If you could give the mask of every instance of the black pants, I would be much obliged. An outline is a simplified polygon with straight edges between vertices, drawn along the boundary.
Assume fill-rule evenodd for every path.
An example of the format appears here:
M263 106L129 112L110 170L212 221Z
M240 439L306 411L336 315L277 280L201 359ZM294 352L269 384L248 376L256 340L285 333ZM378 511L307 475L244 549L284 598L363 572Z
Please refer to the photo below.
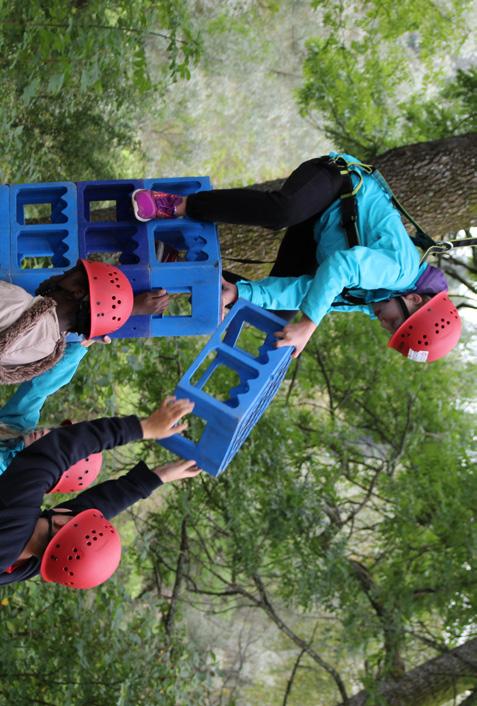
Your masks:
M287 228L270 275L275 276L300 276L304 274L314 274L316 270L316 245L313 235L313 225L316 219L339 195L344 186L344 180L337 170L317 158L303 163L292 173L279 190L271 191L260 191L247 188L227 189L196 193L187 198L187 215L199 220L256 226L274 229ZM231 275L236 279L240 277Z

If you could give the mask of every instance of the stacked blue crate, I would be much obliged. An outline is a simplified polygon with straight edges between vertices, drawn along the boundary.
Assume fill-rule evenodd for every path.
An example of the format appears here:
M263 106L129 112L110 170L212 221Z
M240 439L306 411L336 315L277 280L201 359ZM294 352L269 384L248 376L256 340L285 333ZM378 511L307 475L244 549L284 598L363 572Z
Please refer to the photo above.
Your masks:
M92 256L110 257L128 277L135 292L146 291L151 288L151 283L146 229L145 225L134 218L131 202L131 193L136 189L143 187L143 180L103 180L77 182L78 202L78 236L80 257L86 259ZM118 338L137 337L148 337L152 334L150 328L151 316L133 316L113 336ZM107 213L106 220L98 220L97 213Z
M33 293L41 281L52 275L59 274L75 264L78 257L76 186L70 182L57 182L55 183L21 184L8 186L9 193L9 232L8 239L9 245L8 264L9 280ZM29 223L29 220L36 220L34 214L29 219L29 210L31 208L43 208L45 214L41 223ZM33 258L48 258L50 267L32 268L27 266ZM4 254L5 241L1 247Z
M212 475L217 476L224 471L276 394L290 364L292 347L275 348L276 339L273 334L285 326L286 322L272 313L243 300L239 300L177 385L175 392L176 398L187 398L195 403L189 426L193 427L197 417L206 425L196 442L179 433L158 443L181 457L195 460L199 466ZM240 382L230 389L225 400L220 400L204 391L204 387L219 366L232 370ZM265 339L256 356L236 345L245 324L265 333Z
M185 294L188 312L180 311L177 315L135 316L113 335L117 338L208 334L216 328L220 317L220 284L221 266L217 232L214 225L196 222L186 218L144 223L135 220L131 204L131 192L138 188L148 188L185 195L212 188L207 177L136 180L123 180L25 184L0 187L0 277L13 282L34 293L40 282L73 266L78 258L87 258L97 254L118 264L129 279L136 293L162 287L174 295ZM181 252L181 262L160 262L156 256L159 240ZM42 207L40 222L28 223L27 208ZM48 267L37 267L33 258L49 258ZM98 214L107 213L106 220L98 220ZM33 210L29 220L38 220Z
M172 294L186 294L191 300L188 314L148 316L133 316L113 337L141 337L207 334L214 330L219 322L220 306L220 255L216 227L212 224L204 224L185 219L178 219L141 223L134 218L130 197L134 189L147 188L185 195L210 188L210 180L205 177L192 178L100 181L78 182L78 232L80 257L88 258L94 253L119 257L119 265L131 282L135 293L162 287ZM156 254L159 240L179 251L182 256L181 262L159 262ZM108 207L106 212L110 215L113 203L114 219L100 222L91 218L92 202Z
M9 187L3 184L0 188L0 279L10 281L10 217L9 194Z
M149 254L151 269L151 284L153 288L161 287L174 295L186 294L188 301L188 314L182 313L174 316L152 317L151 328L151 336L192 335L206 335L215 330L220 321L221 301L221 258L217 230L214 224L194 221L187 218L158 221L147 223ZM208 177L191 178L149 179L144 180L144 188L186 196L204 190L210 190L211 184ZM181 258L179 262L159 263L156 257L158 240L180 251Z

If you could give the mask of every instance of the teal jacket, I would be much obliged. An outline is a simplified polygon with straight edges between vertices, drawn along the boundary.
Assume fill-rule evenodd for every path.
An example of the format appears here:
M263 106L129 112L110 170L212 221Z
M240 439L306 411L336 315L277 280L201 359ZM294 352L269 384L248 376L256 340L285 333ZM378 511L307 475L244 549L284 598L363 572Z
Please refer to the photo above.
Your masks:
M317 325L328 312L335 311L362 311L375 318L370 302L387 300L401 293L413 291L415 284L426 268L426 263L420 266L418 252L405 229L399 213L392 204L389 195L372 175L368 175L358 167L353 167L352 181L355 186L359 181L358 172L363 176L363 183L357 194L358 226L361 244L349 249L345 232L341 224L341 203L337 198L317 220L314 227L318 268L314 276L306 275L299 277L269 277L255 281L241 281L237 282L238 296L262 307L273 310L300 310ZM350 294L363 300L365 305L350 305L341 296L343 289L348 289ZM348 154L339 154L349 162L360 161ZM338 153L330 153L333 158Z
M38 424L40 417L41 410L48 396L54 393L60 388L70 382L75 373L80 362L86 354L88 349L78 343L71 343L66 346L64 355L53 368L34 378L21 384L16 391L0 411L0 426L11 430L11 438L0 440L0 474L4 472L13 459L24 447L23 436L33 430Z

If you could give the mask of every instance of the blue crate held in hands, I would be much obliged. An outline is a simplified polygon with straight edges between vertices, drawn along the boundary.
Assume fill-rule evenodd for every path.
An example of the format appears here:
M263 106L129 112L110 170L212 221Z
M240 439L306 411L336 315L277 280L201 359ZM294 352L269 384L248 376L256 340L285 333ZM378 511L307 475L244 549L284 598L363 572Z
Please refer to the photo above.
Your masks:
M189 417L191 430L201 425L200 439L193 440L180 433L159 442L164 447L182 457L195 460L199 466L212 475L217 476L224 471L246 439L276 394L290 364L292 347L275 348L276 339L273 334L285 326L286 322L272 313L243 300L239 300L177 385L175 392L176 398L187 398L195 403L194 411ZM242 346L244 329L250 327L262 338L258 349L252 352ZM214 377L214 389L222 389L221 399L207 390L208 384Z

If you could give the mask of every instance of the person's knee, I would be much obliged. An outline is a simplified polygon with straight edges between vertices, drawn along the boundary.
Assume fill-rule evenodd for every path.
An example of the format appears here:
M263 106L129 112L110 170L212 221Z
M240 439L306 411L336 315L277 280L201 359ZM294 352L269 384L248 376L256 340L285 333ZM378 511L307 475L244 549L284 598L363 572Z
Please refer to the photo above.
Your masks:
M275 230L286 228L300 221L300 216L292 199L280 192L274 192L274 206L273 211L270 216L270 220L269 227Z

